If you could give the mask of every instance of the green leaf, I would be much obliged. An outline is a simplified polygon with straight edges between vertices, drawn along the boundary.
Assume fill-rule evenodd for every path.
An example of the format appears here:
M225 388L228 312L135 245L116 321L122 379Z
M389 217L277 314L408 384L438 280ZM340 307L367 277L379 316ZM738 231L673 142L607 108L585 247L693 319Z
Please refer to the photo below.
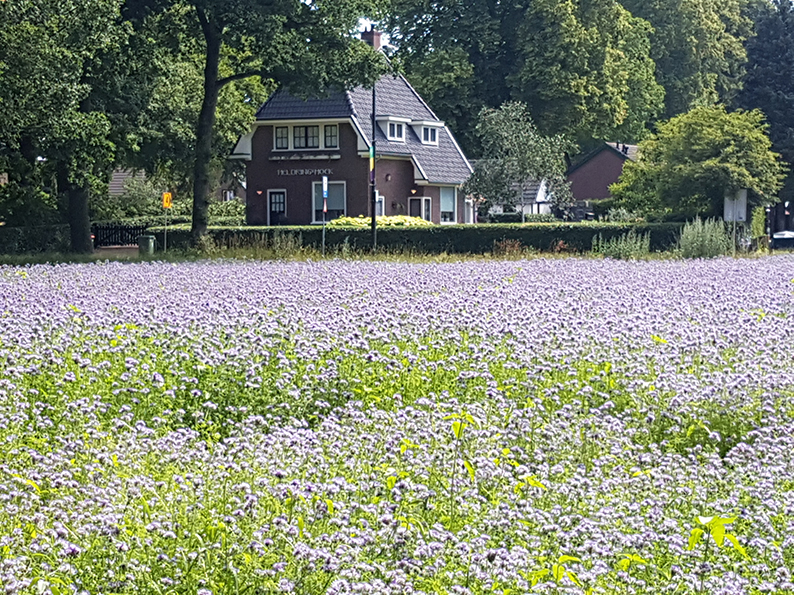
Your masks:
M452 425L452 429L453 433L457 440L462 439L463 433L466 423L459 421L455 421Z
M571 561L576 562L582 562L579 558L571 556L566 555L562 555L558 560L558 563L561 564Z
M465 466L469 473L471 480L474 481L475 479L475 469L473 465L468 461L463 461L464 466Z
M386 480L386 485L388 490L392 490L393 489L395 485L397 480L396 476L388 476Z
M711 529L711 533L718 547L722 547L724 540L726 532L724 524L717 524Z
M693 550L699 542L704 533L703 529L697 528L693 528L688 543L687 550Z
M742 546L734 535L730 534L725 534L725 538L732 543L733 547L745 558L750 561L750 558L746 552L746 551Z
M627 558L624 558L618 562L618 566L621 570L626 571L628 570L631 564L631 560Z

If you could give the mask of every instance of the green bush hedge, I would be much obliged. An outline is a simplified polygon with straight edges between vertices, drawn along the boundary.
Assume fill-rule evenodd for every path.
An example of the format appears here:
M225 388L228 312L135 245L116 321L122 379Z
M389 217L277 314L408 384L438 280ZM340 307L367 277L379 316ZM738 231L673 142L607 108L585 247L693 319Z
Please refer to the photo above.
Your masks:
M163 216L156 217L148 216L132 217L120 219L103 221L94 221L93 224L109 225L107 224L118 225L158 227L164 225L165 221ZM233 227L241 226L245 225L245 217L232 216L230 217L210 217L210 225L214 226ZM190 226L193 218L189 215L182 215L168 218L168 225L185 225Z
M495 242L506 240L518 240L523 246L541 251L589 251L597 234L604 240L622 235L633 228L637 234L650 233L650 250L655 251L666 250L676 245L681 228L681 224L632 224L585 222L581 223L546 223L467 225L439 225L427 228L386 228L378 230L378 246L388 249L406 249L429 253L484 253L492 251ZM276 234L290 234L300 236L303 246L320 247L323 227L313 226L250 227L210 227L208 236L220 246L229 247L255 246L272 240ZM326 242L329 247L346 244L355 249L368 249L371 245L370 229L327 228ZM168 229L168 245L175 248L186 247L189 242L189 227L183 226ZM157 237L158 245L162 247L163 229L158 227L148 230Z
M68 225L48 225L50 226L26 227L12 227L0 226L0 254L31 254L49 252L67 252L70 247L70 233Z

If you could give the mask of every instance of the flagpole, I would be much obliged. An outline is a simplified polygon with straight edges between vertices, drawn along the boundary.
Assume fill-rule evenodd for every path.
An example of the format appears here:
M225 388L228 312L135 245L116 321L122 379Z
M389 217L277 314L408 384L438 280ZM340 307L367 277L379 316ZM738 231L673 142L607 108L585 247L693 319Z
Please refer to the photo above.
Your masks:
M371 196L371 224L372 246L373 253L377 247L376 214L377 199L375 162L376 152L376 82L372 90L372 110L371 121L372 129L370 153L370 174Z

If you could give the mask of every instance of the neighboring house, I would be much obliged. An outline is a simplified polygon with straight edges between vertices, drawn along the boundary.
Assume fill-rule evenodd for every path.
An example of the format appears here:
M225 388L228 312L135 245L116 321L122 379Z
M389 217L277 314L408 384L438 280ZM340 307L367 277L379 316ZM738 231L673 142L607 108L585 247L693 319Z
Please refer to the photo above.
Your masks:
M323 222L322 180L325 175L329 180L326 221L343 216L369 216L371 201L369 159L373 90L360 87L346 92L333 92L323 97L301 99L280 88L261 108L249 133L240 139L231 157L245 160L247 167L247 222L252 225L314 224ZM385 75L376 84L376 186L378 194L375 215L412 215L437 223L469 223L474 221L474 206L458 191L471 173L471 166L449 130L402 76ZM380 46L380 32L368 31L361 36L378 50Z
M571 191L578 204L586 201L610 198L609 186L617 181L621 174L626 160L637 160L638 146L619 143L605 143L585 156L568 170L567 177L571 184Z
M508 208L506 212L520 212L526 215L532 215L547 214L551 213L551 195L548 191L547 182L544 180L539 181L535 180L528 180L524 185L521 191L521 195L519 200L515 205ZM488 210L492 214L500 214L505 212L505 205L494 205Z
M126 182L131 179L146 180L146 174L142 171L135 172L131 170L116 169L112 173L108 186L108 194L112 197L122 196L126 191ZM245 202L246 196L245 182L232 179L222 184L216 192L214 198L220 201L227 201L237 199Z

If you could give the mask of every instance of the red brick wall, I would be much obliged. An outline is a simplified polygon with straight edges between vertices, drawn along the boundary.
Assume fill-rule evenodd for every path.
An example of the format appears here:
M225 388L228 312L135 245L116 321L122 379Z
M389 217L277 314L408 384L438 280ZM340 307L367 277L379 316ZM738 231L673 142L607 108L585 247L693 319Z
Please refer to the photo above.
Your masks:
M368 160L357 155L357 135L350 124L341 124L339 134L340 150L318 150L317 154L340 154L340 159L320 160L271 161L273 126L260 126L252 138L252 159L247 165L248 198L247 203L247 222L251 225L267 225L267 190L284 189L287 194L287 224L312 224L312 202L313 182L322 181L323 173L307 175L280 175L278 171L313 170L332 170L328 181L346 181L347 213L350 217L369 213ZM292 151L276 152L276 155L290 155Z
M587 162L572 172L568 177L571 183L571 190L576 200L601 199L611 197L608 187L617 181L622 172L624 159L609 149L604 149Z

